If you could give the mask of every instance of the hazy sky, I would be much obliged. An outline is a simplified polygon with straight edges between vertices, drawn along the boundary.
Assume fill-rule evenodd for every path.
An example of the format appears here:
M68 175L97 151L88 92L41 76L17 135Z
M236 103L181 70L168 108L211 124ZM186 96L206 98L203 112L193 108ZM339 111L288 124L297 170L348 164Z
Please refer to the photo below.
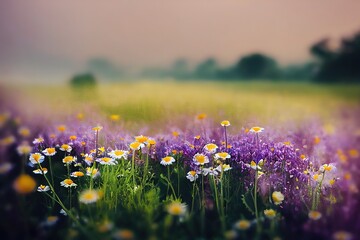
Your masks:
M324 37L339 38L343 36L350 36L356 31L360 31L360 0L354 0L161 0L130 0L126 1L116 0L58 0L0 0L0 70L7 76L33 68L43 67L43 72L70 69L81 69L89 59L96 57L106 57L118 65L133 67L168 65L179 57L185 57L195 63L213 55L223 64L229 64L238 59L241 55L255 51L261 51L273 56L283 63L303 61L309 58L308 49L310 45Z

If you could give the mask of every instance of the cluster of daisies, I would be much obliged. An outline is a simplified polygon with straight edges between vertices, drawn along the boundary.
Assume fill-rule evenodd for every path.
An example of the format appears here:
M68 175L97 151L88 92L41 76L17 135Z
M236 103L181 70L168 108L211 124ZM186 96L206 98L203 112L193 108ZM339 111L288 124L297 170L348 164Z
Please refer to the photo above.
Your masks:
M173 132L172 137L165 137L153 138L142 135L136 136L133 140L123 138L121 144L115 145L120 147L102 147L98 136L103 129L100 125L92 128L90 136L78 134L64 137L66 129L65 125L58 126L59 137L47 136L34 139L32 148L27 142L22 143L17 146L17 153L26 159L28 165L32 167L33 174L40 175L41 183L37 183L32 176L23 173L13 182L13 188L19 193L29 193L35 190L45 194L60 203L60 198L54 189L59 186L68 190L70 194L72 189L81 186L79 178L86 178L88 186L78 194L78 201L83 204L92 204L98 202L103 196L102 190L94 188L93 180L103 177L103 169L118 166L120 162L129 162L129 172L135 180L135 167L139 167L134 159L145 153L153 164L160 164L160 168L169 169L180 162L184 169L184 180L189 182L195 186L198 182L210 184L212 180L221 186L224 177L234 172L243 174L245 189L251 191L256 218L252 220L243 218L237 221L233 225L234 232L228 232L229 236L240 231L246 231L265 219L269 221L281 220L282 208L290 208L291 204L305 208L297 207L298 211L305 209L308 219L313 222L319 222L327 214L321 206L324 198L332 204L337 201L332 189L343 179L350 181L351 177L350 172L343 175L338 171L338 164L346 164L349 157L354 159L360 157L357 149L351 149L347 152L337 149L337 157L339 163L330 162L325 163L321 156L321 152L317 153L316 146L321 144L321 138L317 136L307 143L303 149L296 148L289 142L278 142L264 141L262 137L265 129L257 126L247 129L244 135L228 137L228 130L230 123L227 119L220 123L223 131L215 137L205 137L198 135L193 138L194 142L181 139L179 132ZM165 205L165 210L169 215L181 218L189 214L188 204L176 199ZM66 172L61 180L55 177L53 164L60 159ZM268 200L260 212L257 208L257 196ZM9 137L1 138L0 145L15 143L15 139ZM21 128L18 133L22 136L29 136L29 128ZM4 171L12 166L8 164L2 164L0 170ZM357 192L356 185L348 183L350 190ZM66 213L72 213L64 204L61 209ZM143 168L148 168L148 159L144 162ZM197 118L201 120L207 117L202 115ZM241 179L237 176L229 179ZM150 168L142 172L149 172ZM134 188L138 184L134 181Z

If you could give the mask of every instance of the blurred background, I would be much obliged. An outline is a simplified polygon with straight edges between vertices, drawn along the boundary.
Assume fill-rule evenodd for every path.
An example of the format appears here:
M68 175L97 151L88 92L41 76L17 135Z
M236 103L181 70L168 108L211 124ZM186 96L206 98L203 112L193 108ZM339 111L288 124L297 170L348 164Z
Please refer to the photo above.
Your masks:
M150 122L203 112L216 116L255 121L277 120L308 116L319 116L330 119L335 110L357 108L359 103L360 63L360 0L346 0L290 1L286 0L264 1L256 0L202 1L162 1L158 0L120 1L48 1L44 0L24 1L2 0L0 4L0 86L4 89L1 101L14 103L29 113L51 108L54 104L68 115L86 111L90 107L106 114L120 114L125 120ZM29 103L33 108L25 108Z

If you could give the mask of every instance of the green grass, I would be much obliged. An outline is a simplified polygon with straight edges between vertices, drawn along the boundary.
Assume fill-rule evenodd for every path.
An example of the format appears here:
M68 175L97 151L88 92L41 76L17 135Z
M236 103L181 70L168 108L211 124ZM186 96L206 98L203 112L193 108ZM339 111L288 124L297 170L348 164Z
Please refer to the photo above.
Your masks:
M212 119L216 121L227 119L236 124L276 124L291 121L298 121L318 118L323 121L333 121L339 111L358 107L360 98L360 85L320 85L308 83L264 82L260 81L235 83L231 82L178 82L174 81L158 82L135 81L110 84L99 84L95 90L79 90L72 89L68 86L9 86L10 92L17 91L22 97L16 100L20 107L31 113L47 115L57 115L59 120L70 114L74 115L81 112L87 115L92 112L98 113L105 118L111 114L119 114L125 126L131 129L135 129L145 124L161 128L167 124L183 122L184 118L193 118L200 113L205 113ZM31 103L31 112L27 106Z

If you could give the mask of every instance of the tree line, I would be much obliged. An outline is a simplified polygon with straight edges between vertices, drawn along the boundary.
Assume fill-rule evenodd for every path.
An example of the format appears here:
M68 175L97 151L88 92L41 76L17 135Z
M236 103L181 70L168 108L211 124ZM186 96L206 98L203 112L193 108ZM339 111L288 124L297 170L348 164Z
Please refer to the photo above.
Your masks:
M155 78L157 79L166 78L173 78L181 80L193 79L206 80L225 80L242 81L260 79L264 80L309 81L324 83L336 83L341 82L356 83L360 83L360 32L359 32L350 37L342 39L338 47L335 48L331 47L329 38L322 39L311 46L309 50L314 58L304 63L285 66L280 66L275 58L259 52L250 54L243 56L236 62L228 66L221 66L215 58L208 58L198 64L194 67L191 67L186 59L177 59L172 66L168 68L148 68L143 70L137 77ZM89 62L89 73L76 75L70 81L74 86L83 85L94 85L96 82L94 75L107 77L116 81L120 79L129 77L123 69L116 68L115 66L105 59L94 59Z

